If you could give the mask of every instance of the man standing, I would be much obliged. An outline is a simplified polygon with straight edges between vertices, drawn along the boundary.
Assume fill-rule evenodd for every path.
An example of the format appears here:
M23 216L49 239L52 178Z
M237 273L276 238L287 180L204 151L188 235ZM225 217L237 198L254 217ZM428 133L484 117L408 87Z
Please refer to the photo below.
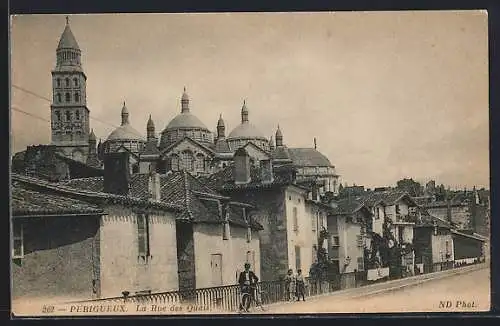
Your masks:
M302 297L303 301L305 301L305 279L302 273L301 269L298 269L296 279L296 293L297 301L300 301L300 297Z
M254 272L250 270L251 265L249 263L245 263L244 267L245 269L244 271L240 273L239 277L238 282L240 286L242 294L247 293L251 295L253 298L253 294L252 291L259 280L259 279L255 274ZM240 310L244 310L245 309L242 304L241 302L240 304Z

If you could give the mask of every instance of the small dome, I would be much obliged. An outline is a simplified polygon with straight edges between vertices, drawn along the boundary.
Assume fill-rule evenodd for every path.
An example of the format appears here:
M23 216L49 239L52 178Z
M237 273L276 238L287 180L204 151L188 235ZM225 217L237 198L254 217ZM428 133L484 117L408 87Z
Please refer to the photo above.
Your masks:
M228 139L246 138L257 139L262 139L267 141L266 137L252 124L248 122L244 122L232 130L228 137Z
M129 124L125 124L117 128L109 135L107 139L108 141L113 140L144 140L143 136Z
M165 131L167 131L171 129L184 128L199 128L207 130L209 129L194 115L188 112L183 112L175 117L175 118L171 120L165 129Z

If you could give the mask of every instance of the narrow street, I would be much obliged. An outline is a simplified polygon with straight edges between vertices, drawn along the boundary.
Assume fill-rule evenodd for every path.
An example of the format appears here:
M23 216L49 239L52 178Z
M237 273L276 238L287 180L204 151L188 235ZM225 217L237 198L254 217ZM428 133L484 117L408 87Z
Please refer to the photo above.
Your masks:
M265 312L257 311L255 313L271 313L276 314L287 313L383 313L406 312L425 312L488 311L490 307L490 268L485 268L461 274L453 275L439 279L427 281L423 283L397 289L391 291L375 293L369 287L364 291L358 291L354 294L337 294L315 298L306 298L306 302L287 303L269 306Z

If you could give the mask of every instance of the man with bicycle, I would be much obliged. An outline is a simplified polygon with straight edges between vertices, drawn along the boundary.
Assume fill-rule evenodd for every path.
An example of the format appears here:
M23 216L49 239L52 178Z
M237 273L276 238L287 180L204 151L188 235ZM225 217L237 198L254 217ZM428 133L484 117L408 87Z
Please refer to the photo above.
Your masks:
M254 272L250 270L250 264L246 262L244 266L245 270L240 273L238 281L242 294L242 298L245 298L245 294L249 298L255 299L254 295L254 291L256 288L259 279ZM240 304L240 311L247 311L250 301L244 303L243 300Z

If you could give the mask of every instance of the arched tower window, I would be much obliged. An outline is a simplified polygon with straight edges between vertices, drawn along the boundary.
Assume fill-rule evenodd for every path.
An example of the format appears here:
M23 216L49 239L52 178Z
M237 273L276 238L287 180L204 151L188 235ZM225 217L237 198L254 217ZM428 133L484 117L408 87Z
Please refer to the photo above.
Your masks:
M76 92L74 96L75 100L75 102L80 102L80 96L78 92Z
M67 111L65 112L66 116L66 120L69 121L71 120L71 112L69 111Z
M79 86L78 80L76 77L72 80L74 81L74 86L77 87Z
M179 161L179 157L175 154L171 156L171 169L174 171L176 171L180 170Z
M65 93L65 100L66 102L70 102L70 93Z
M189 151L185 151L181 153L181 160L182 168L183 170L192 171L194 170L194 158L192 152Z
M76 120L80 120L80 113L81 112L77 111L75 113Z
M201 154L197 154L196 157L196 170L199 171L204 171L205 169L205 160L204 162L205 157Z
M57 102L60 103L62 100L61 94L59 93L57 93L56 98L57 98Z
M70 87L70 82L69 78L65 78L65 81L66 87Z
M57 77L56 82L57 87L61 87L61 80L62 79L58 78Z

